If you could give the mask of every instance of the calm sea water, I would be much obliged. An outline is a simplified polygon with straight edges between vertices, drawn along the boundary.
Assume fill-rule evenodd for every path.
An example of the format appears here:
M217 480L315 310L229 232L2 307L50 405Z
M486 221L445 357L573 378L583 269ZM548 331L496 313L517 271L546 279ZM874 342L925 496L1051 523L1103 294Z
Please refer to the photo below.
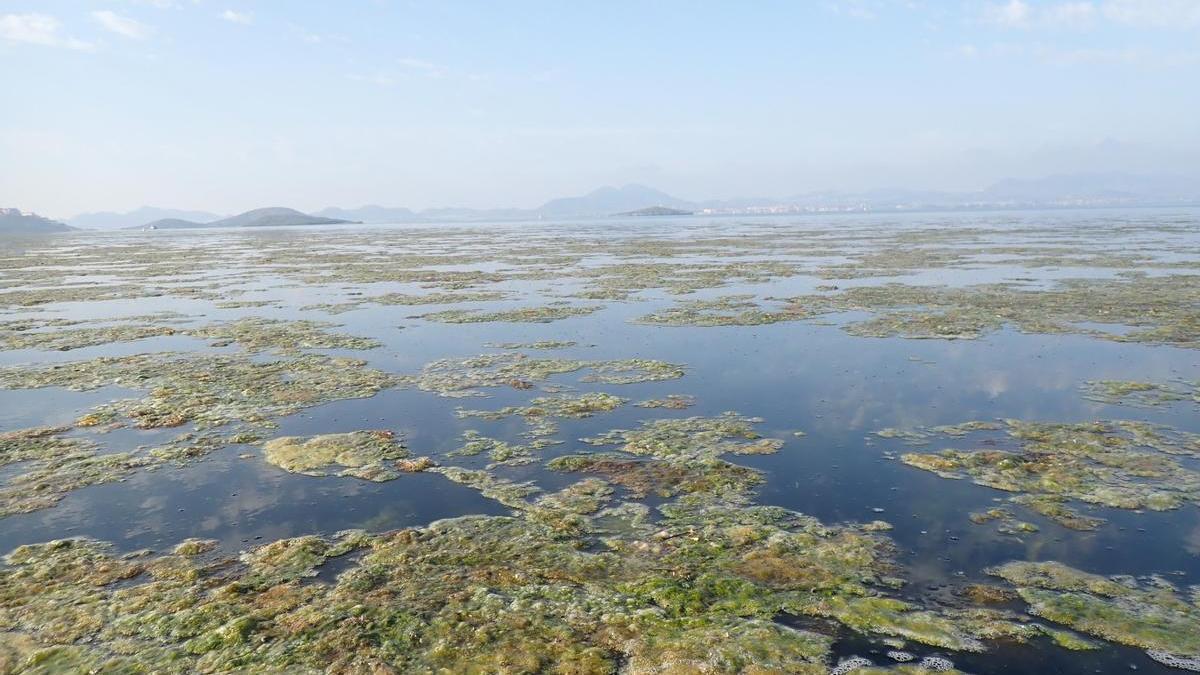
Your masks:
M946 480L886 458L884 451L904 451L902 443L872 437L877 429L1003 418L1068 422L1110 418L1146 420L1200 433L1200 418L1191 402L1151 409L1098 405L1079 396L1083 380L1200 380L1200 367L1195 350L1102 341L1079 335L1022 334L1009 328L971 341L858 338L841 331L836 320L744 327L653 327L627 321L675 302L664 291L649 291L589 315L543 324L486 323L447 326L410 317L442 307L371 306L330 317L298 307L342 297L341 286L305 286L266 277L249 297L280 300L279 307L216 311L208 301L166 298L79 303L11 313L6 319L50 313L60 317L115 316L170 309L214 319L252 316L322 319L344 324L339 331L378 339L385 346L366 352L346 352L384 370L408 373L435 359L486 353L485 343L574 339L578 346L551 354L585 359L654 358L688 365L681 380L620 386L581 384L573 374L551 379L582 391L607 391L636 401L668 394L692 394L698 403L686 411L647 410L630 406L584 420L560 420L563 444L544 450L543 458L593 449L575 440L656 417L714 415L730 410L763 418L762 434L787 440L781 453L735 459L767 473L758 501L794 509L828 522L888 520L909 585L903 595L934 603L951 583L986 579L985 567L1010 560L1055 560L1099 574L1163 575L1182 587L1200 583L1200 513L1192 506L1164 513L1101 512L1111 523L1095 532L1074 532L1028 512L1018 514L1042 530L1020 539L968 522L966 514L996 505L1005 494L964 481ZM290 474L263 462L250 447L231 447L187 467L138 474L126 481L77 490L52 509L0 519L0 550L69 535L113 541L121 550L164 549L186 537L216 538L230 552L277 538L355 528L383 531L465 514L506 513L506 508L436 474L417 474L378 484L350 478L315 478ZM526 236L598 239L752 237L787 228L845 233L862 229L988 228L1015 244L1049 240L1044 227L1073 235L1099 221L1129 223L1128 238L1096 243L1107 250L1197 245L1200 215L1181 209L742 219L686 219L452 226L458 238L482 250L478 263L454 266L486 270L505 249ZM411 389L391 389L368 399L330 403L280 421L279 435L302 435L384 427L402 433L414 454L441 455L456 448L465 429L516 442L525 426L518 420L457 419L456 406L489 409L524 403L531 392L493 389L487 399L451 399ZM1085 655L1036 645L952 657L960 668L977 673L1166 671L1135 650L1114 647ZM94 405L130 393L111 389L83 393L47 389L0 392L0 430L67 422ZM264 242L397 231L386 226L246 234L225 232L85 234L60 241L110 243L150 236L183 248L262 237ZM1112 270L983 267L934 270L901 277L906 283L954 283L1112 275ZM167 350L208 350L200 340L170 337L60 352L0 351L0 366ZM797 295L829 281L803 275L775 281L702 290L693 299L744 292L767 296ZM524 300L450 307L505 307L552 301L575 282L507 282ZM498 474L554 488L571 479L541 470L539 464L499 469ZM112 450L152 443L165 435L124 429L102 439ZM878 652L880 643L846 632L837 648L845 654ZM1139 227L1162 222L1180 224L1183 232L1146 234ZM364 292L413 291L411 284L371 284ZM488 459L455 458L457 464L482 468ZM875 284L881 279L858 279L839 284Z

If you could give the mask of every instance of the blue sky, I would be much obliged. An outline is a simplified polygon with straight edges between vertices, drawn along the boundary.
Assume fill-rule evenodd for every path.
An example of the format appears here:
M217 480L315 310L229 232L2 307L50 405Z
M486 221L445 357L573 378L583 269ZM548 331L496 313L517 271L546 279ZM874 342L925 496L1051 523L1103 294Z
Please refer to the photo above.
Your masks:
M869 0L766 2L641 1L555 2L148 0L0 0L0 203L62 217L82 211L130 209L145 204L231 212L268 204L314 209L329 205L526 206L605 185L641 181L690 200L888 187L977 189L998 178L1096 169L1200 174L1200 0L984 1L949 2Z

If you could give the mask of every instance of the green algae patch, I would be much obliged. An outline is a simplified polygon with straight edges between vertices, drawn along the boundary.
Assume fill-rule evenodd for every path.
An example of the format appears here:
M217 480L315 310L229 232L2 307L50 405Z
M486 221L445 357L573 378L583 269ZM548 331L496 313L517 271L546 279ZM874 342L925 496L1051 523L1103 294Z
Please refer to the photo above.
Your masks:
M1073 529L1095 529L1103 520L1080 514L1069 505L1073 502L1118 509L1164 511L1200 501L1200 473L1187 467L1179 458L1200 456L1200 435L1140 422L1044 423L1007 420L1003 428L1012 448L977 450L945 450L935 453L906 453L900 458L906 464L948 478L968 478L977 484L1016 494L1011 500ZM925 443L933 436L927 432L917 434L917 442Z
M579 344L575 341L565 340L543 340L541 341L522 343L513 342L501 343L486 343L484 347L512 350L523 350L527 349L538 350L553 350L570 348Z
M7 388L60 387L86 391L105 386L119 386L149 390L145 397L119 400L100 405L78 421L84 427L129 425L141 429L158 429L191 425L197 429L154 447L115 453L100 453L92 440L63 436L65 429L40 429L4 435L0 448L5 463L30 460L33 464L5 481L0 490L0 516L52 507L70 492L83 487L123 480L138 471L193 461L230 445L258 442L262 430L274 427L275 419L333 400L369 397L394 382L392 376L366 368L362 361L311 354L284 361L255 362L242 355L186 356L168 353L117 357L102 357L88 361L40 366L0 369L0 386ZM345 468L344 473L378 481L393 476L373 462Z
M987 571L1012 584L1034 614L1106 640L1185 658L1200 658L1200 609L1170 584L1156 577L1147 583L1139 583L1128 577L1106 577L1081 571L1056 562L1021 562L1008 563Z
M178 556L195 556L204 554L216 549L219 544L217 540L210 539L189 538L176 545L171 551Z
M404 446L394 433L384 430L375 430L321 435L310 437L281 437L270 440L263 447L265 461L290 472L313 476L337 475L357 477L378 482L394 479L399 475L392 465L391 461L406 458L408 454Z
M451 304L467 302L485 302L501 300L507 297L507 293L487 291L459 293L438 292L425 294L390 293L373 296L357 298L353 300L337 303L324 303L301 306L301 311L319 310L331 315L359 309L367 305L398 306L411 306L437 304Z
M354 359L316 355L305 355L285 360L258 362L241 355L185 355L167 353L101 358L79 362L0 369L0 387L11 389L59 387L85 392L109 385L148 390L146 397L111 402L98 407L93 413L111 420L126 421L139 428L177 427L190 422L204 428L237 422L269 426L270 420L330 401L371 396L396 382L392 376L364 367L366 363Z
M764 325L807 318L808 314L797 305L790 305L776 311L763 310L752 295L731 295L709 300L695 300L681 301L669 308L643 316L635 320L635 323L659 326L694 326L705 327L728 326L747 326Z
M1200 384L1192 382L1161 383L1130 381L1104 380L1087 382L1081 387L1085 400L1112 405L1124 405L1138 407L1155 407L1168 405L1181 401L1191 401L1200 404Z
M295 355L309 349L336 349L367 350L381 346L377 340L330 332L326 330L335 324L303 320L292 321L268 319L253 317L220 324L216 324L187 330L188 335L209 340L217 347L235 344L250 352L269 351L285 355Z
M689 395L671 394L661 398L644 400L634 404L638 407L650 409L657 408L680 410L692 407L695 403L695 397Z
M536 451L559 443L542 437L546 430L535 426L530 433L533 439L529 444L516 444L485 436L474 430L468 430L463 433L463 445L450 453L451 455L470 456L485 454L491 459L492 463L489 468L500 465L520 465L534 462ZM552 434L555 429L547 430Z
M555 458L546 464L549 469L564 472L578 472L595 474L614 484L624 487L632 498L644 498L652 494L662 497L671 497L681 494L702 494L733 499L744 496L763 480L761 473L753 469L712 458L678 461L632 458L624 455L601 453L600 454L566 455Z
M455 414L460 418L478 418L495 421L511 417L521 417L531 428L524 434L535 439L556 434L559 428L553 419L583 419L599 413L611 412L628 401L628 399L601 392L592 392L578 395L561 395L533 398L526 406L510 406L493 411L481 410L457 409Z
M54 506L70 492L79 488L122 480L151 461L130 453L99 454L97 445L89 439L66 436L67 428L42 427L0 433L0 468L19 463L27 463L0 484L0 517L21 513L27 513Z
M516 482L497 477L489 471L474 470L451 466L426 468L427 471L440 473L450 480L478 490L482 495L511 508L518 509L528 508L529 503L525 498L542 491L531 482Z
M651 359L634 359L598 361L552 358L534 358L518 352L505 352L475 356L463 359L441 359L427 364L419 374L402 378L401 382L423 390L449 397L483 396L481 389L496 387L508 387L521 390L529 389L553 376L584 371L589 371L580 381L608 384L629 384L676 379L684 375L683 366Z
M814 314L863 310L877 314L871 318L846 324L845 330L855 336L951 339L973 339L1009 324L1028 333L1076 333L1113 341L1171 345L1188 348L1200 348L1200 311L1193 300L1200 292L1200 275L1134 276L1106 279L1083 278L1062 280L1049 289L1029 289L1016 284L991 284L963 287L920 286L893 283L874 286L856 286L833 293L790 298L792 305ZM1093 327L1105 324L1133 329L1108 331Z
M59 328L51 330L25 331L7 330L0 325L0 350L28 349L66 351L83 348L120 342L126 342L148 338L174 335L180 332L176 328L164 326L118 325L109 327Z
M593 445L619 445L622 452L665 459L690 459L715 457L724 454L768 454L778 451L784 442L778 439L762 438L754 428L762 419L742 416L734 412L727 412L717 417L693 417L677 419L660 419L643 422L640 428L632 430L616 429L596 437L581 439L586 443Z
M996 523L998 532L1002 534L1015 535L1035 533L1040 530L1036 525L1020 520L1008 509L1002 508L994 508L984 511L970 513L967 519L976 524Z
M450 310L425 314L418 317L430 321L454 324L498 322L529 323L546 323L579 316L589 315L600 309L600 306L584 306L549 305L543 306L494 311L474 310Z
M862 632L975 650L982 635L1024 636L1022 626L997 615L936 614L887 597L891 547L881 536L852 526L827 526L812 518L776 507L741 506L713 501L664 505L658 523L635 518L618 531L609 529L600 546L588 545L589 533L604 515L612 492L604 481L589 479L529 502L535 489L497 480L484 472L445 468L446 477L502 495L516 507L516 517L470 516L384 534L349 532L330 539L308 535L270 543L224 561L196 558L188 547L169 556L116 556L108 545L83 539L19 547L0 569L0 630L24 669L39 663L80 664L102 671L137 669L173 673L239 670L521 672L827 672L832 635L785 627L772 620L782 613L835 620ZM326 560L352 552L359 552L334 579L317 576Z

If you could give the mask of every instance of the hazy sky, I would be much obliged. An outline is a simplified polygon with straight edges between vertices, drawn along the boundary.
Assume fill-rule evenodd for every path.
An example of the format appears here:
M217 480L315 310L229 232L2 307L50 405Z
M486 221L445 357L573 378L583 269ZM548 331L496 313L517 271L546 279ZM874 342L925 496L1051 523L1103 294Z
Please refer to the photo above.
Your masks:
M785 2L621 1L478 2L374 0L327 2L225 0L0 0L0 203L62 217L89 210L126 210L145 204L232 212L268 204L314 209L329 205L530 206L604 185L640 181L688 199L794 194L813 190L882 187L977 189L998 178L1098 169L1200 173L1200 0L985 1L793 0Z

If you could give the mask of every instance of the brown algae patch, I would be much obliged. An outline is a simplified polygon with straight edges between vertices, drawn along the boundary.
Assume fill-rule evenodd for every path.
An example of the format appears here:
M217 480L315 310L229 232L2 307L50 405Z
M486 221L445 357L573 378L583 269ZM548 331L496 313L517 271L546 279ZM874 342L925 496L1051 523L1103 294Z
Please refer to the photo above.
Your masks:
M392 431L372 430L319 435L310 437L281 437L270 440L263 445L264 457L267 462L290 472L313 476L352 476L378 482L395 479L399 474L391 462L408 457L408 451Z
M977 484L1017 494L1011 500L1073 529L1093 529L1104 521L1079 514L1069 506L1069 502L1132 510L1170 510L1187 503L1200 503L1200 473L1184 466L1176 457L1200 457L1200 435L1140 422L1045 423L1005 420L1004 430L1014 447L1010 449L962 450L947 449L936 453L905 453L902 462L947 478L969 478Z
M1193 600L1182 596L1174 586L1157 576L1140 583L1130 577L1106 577L1077 570L1057 562L1029 562L1019 561L1005 564L987 571L1011 583L1029 607L1031 613L1109 641L1142 648L1163 655L1187 659L1200 658L1200 610Z

